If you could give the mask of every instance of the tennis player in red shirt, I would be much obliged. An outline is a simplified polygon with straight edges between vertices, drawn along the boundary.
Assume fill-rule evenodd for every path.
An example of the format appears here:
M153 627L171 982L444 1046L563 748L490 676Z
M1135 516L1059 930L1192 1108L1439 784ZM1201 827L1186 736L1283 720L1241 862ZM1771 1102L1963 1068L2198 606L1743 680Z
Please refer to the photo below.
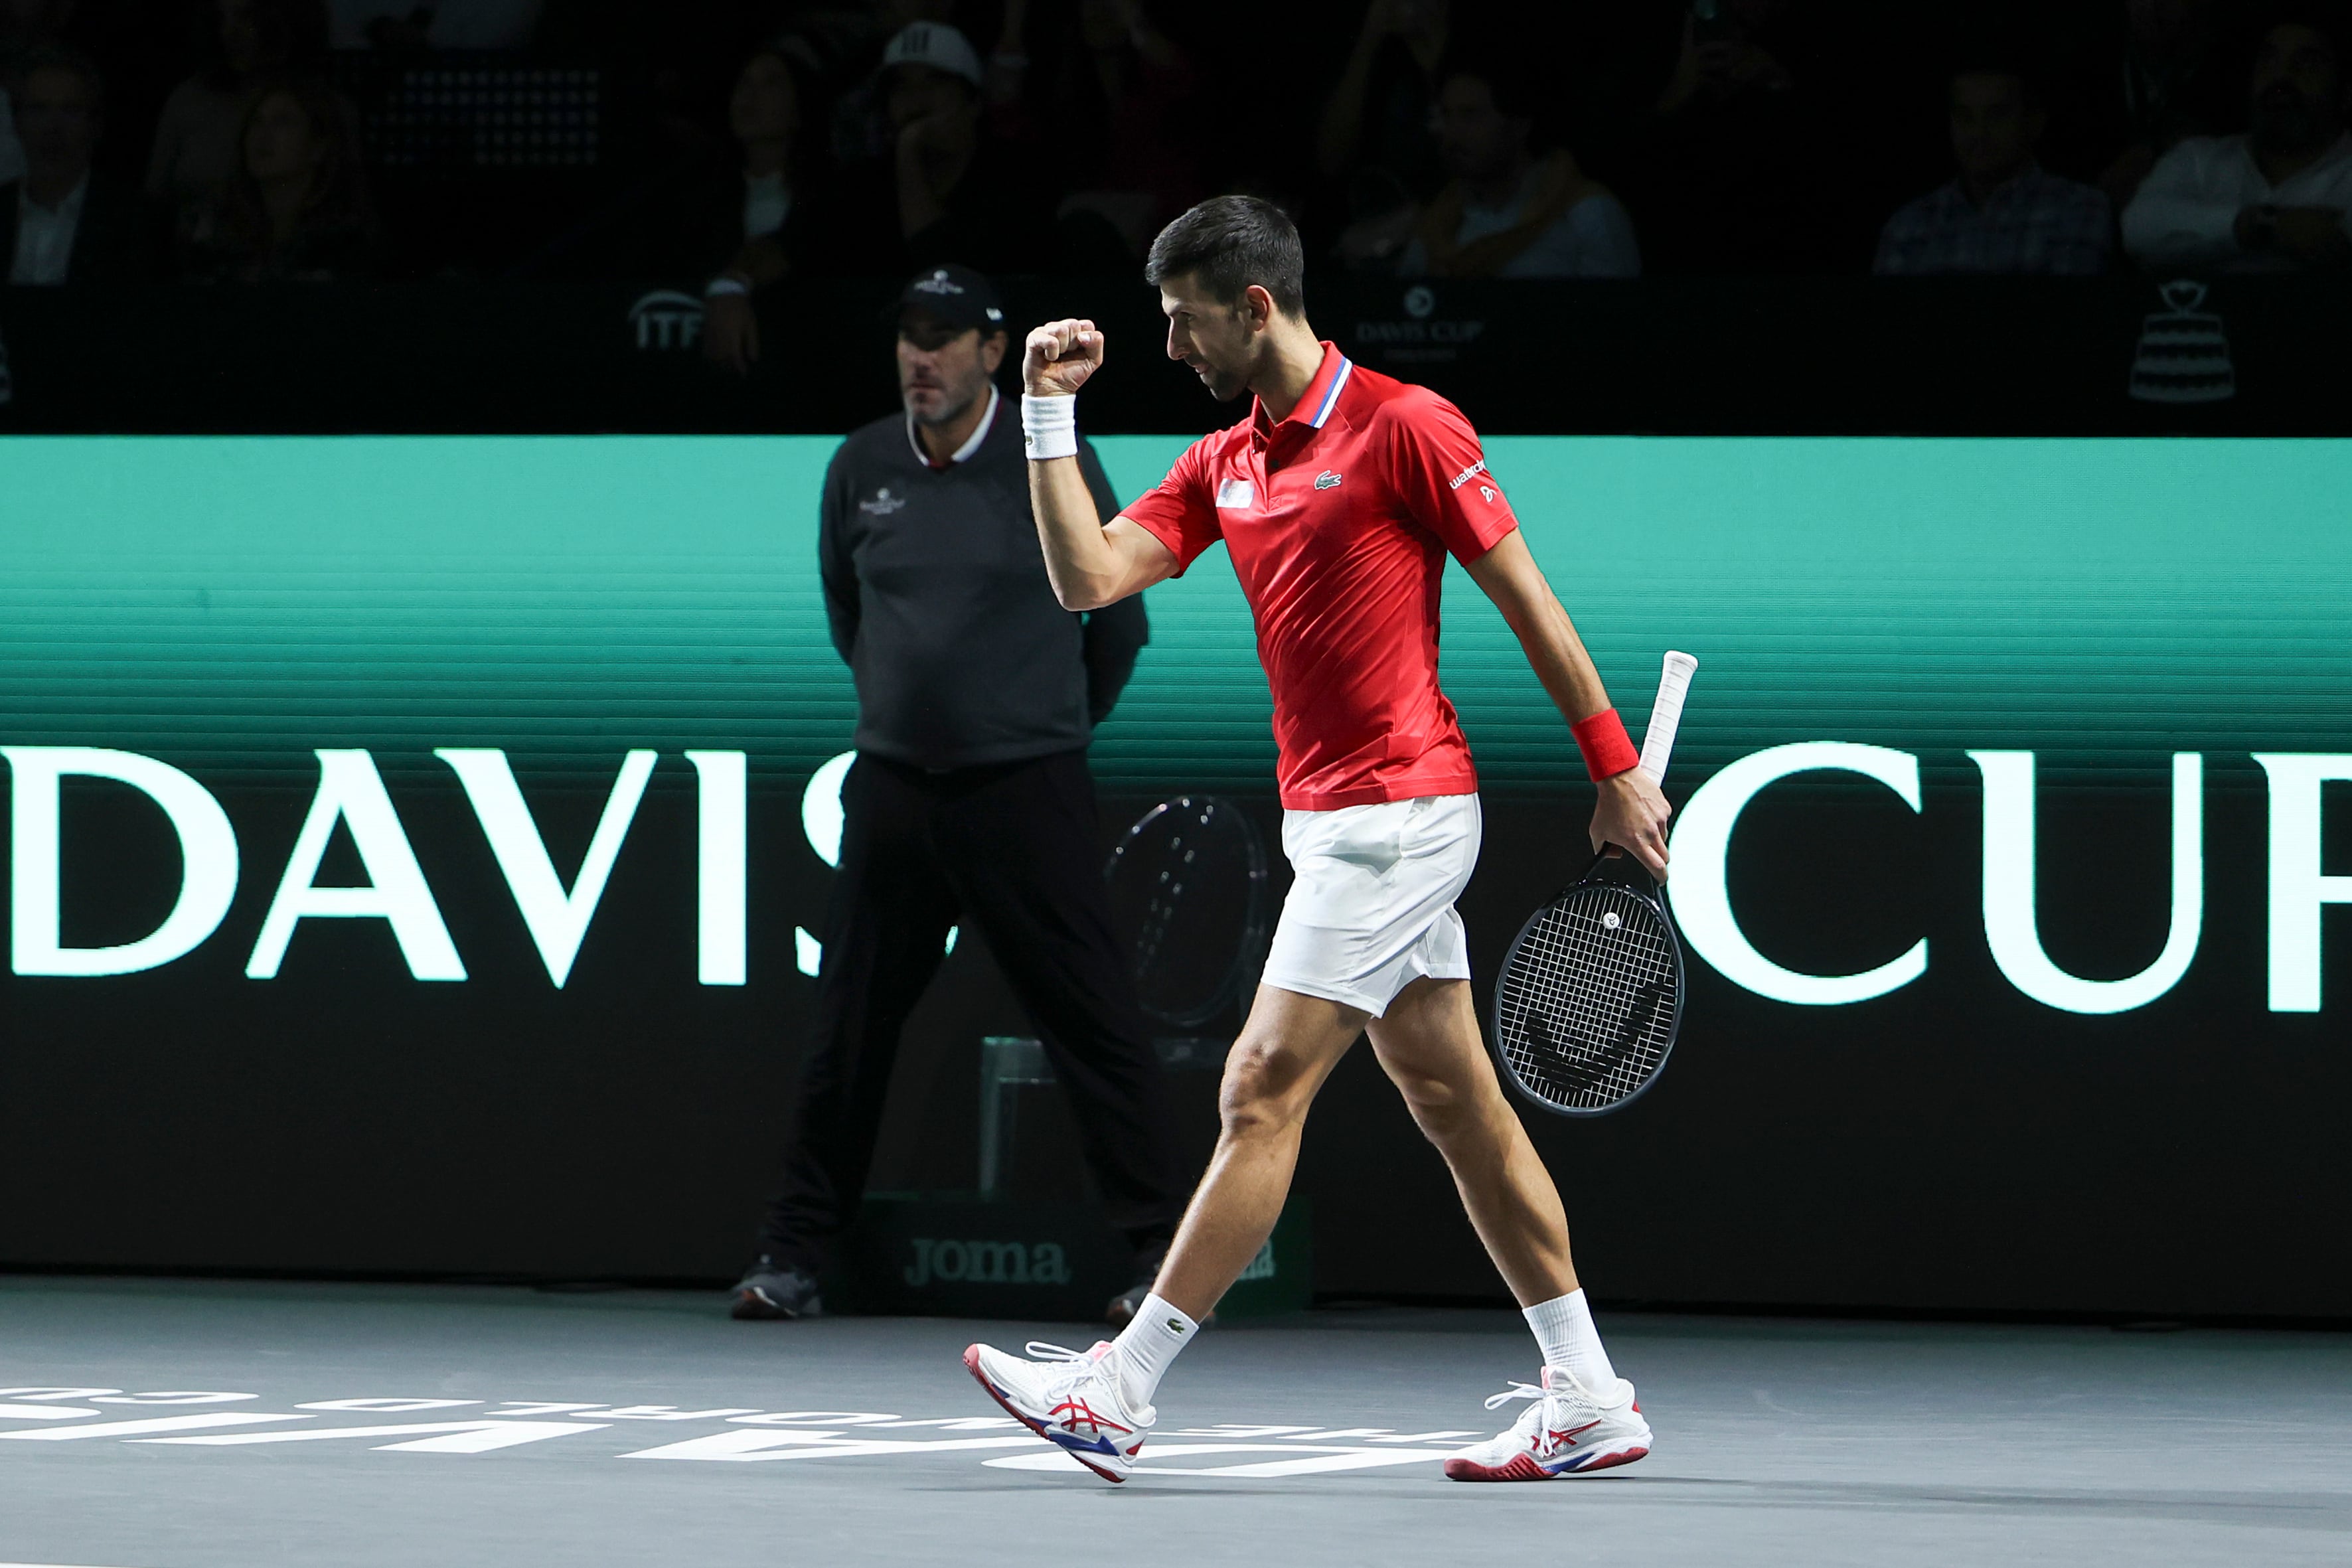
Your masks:
M1255 394L1250 417L1192 445L1158 487L1105 522L1076 461L1075 394L1104 365L1104 336L1089 321L1060 321L1032 331L1025 345L1024 412L1034 507L1051 583L1066 608L1091 611L1182 573L1216 541L1225 542L1254 616L1274 701L1285 848L1296 873L1249 1016L1225 1066L1221 1140L1155 1285L1118 1339L1083 1354L1035 1344L1030 1360L972 1345L965 1365L1006 1409L1108 1480L1124 1480L1151 1426L1160 1377L1270 1235L1289 1189L1307 1106L1340 1057L1361 1034L1452 1170L1472 1224L1522 1307L1543 1353L1539 1384L1517 1384L1486 1402L1533 1401L1510 1430L1445 1462L1454 1479L1531 1480L1592 1472L1643 1458L1652 1432L1602 1347L1575 1275L1559 1192L1499 1086L1472 1006L1465 935L1454 904L1475 866L1481 833L1475 772L1454 710L1438 686L1439 589L1449 553L1496 603L1574 732L1600 792L1590 838L1622 847L1663 877L1668 805L1646 777L1584 647L1527 547L1468 421L1443 397L1357 366L1311 331L1303 312L1303 254L1296 229L1277 207L1252 197L1220 197L1195 206L1158 236L1146 267L1169 321L1168 354L1191 368L1220 401Z

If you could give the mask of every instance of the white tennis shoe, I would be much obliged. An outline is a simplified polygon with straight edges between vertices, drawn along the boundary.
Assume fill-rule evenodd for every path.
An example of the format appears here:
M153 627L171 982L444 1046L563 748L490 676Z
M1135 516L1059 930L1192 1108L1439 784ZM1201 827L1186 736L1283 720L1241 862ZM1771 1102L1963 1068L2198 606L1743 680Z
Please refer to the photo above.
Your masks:
M1490 1411L1518 1398L1535 1402L1508 1431L1447 1459L1444 1469L1449 1479L1466 1481L1539 1480L1581 1475L1637 1461L1646 1456L1653 1441L1651 1428L1638 1408L1632 1383L1619 1379L1605 1404L1563 1368L1546 1367L1541 1387L1518 1383L1485 1402Z
M1039 1436L1065 1449L1073 1458L1107 1480L1122 1483L1133 1469L1135 1458L1157 1416L1153 1408L1130 1409L1122 1393L1110 1343L1099 1342L1084 1353L1040 1342L1029 1342L1026 1361L979 1343L969 1347L962 1357L967 1369L1003 1408Z

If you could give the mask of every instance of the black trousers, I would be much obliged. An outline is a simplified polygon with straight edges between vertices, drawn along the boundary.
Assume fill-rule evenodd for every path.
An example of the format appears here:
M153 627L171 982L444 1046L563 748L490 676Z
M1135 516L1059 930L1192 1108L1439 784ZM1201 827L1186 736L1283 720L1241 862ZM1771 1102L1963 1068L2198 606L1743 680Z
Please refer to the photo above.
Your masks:
M1186 1199L1163 1077L1111 930L1098 851L1100 837L1095 795L1083 751L1021 762L934 773L861 752L844 781L845 830L819 973L816 1022L782 1188L763 1226L765 1251L814 1273L858 1212L904 1022L942 962L945 933L960 919L978 929L1030 1016L1058 1080L1071 1096L1082 1145L1113 1223L1142 1251L1171 1238Z

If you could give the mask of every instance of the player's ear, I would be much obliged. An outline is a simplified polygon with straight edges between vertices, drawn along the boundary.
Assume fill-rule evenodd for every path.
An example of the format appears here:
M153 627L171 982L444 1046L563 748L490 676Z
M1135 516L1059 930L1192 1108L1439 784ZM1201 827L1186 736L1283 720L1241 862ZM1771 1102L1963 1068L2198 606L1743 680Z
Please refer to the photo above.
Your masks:
M1254 332L1263 331L1269 325L1277 309L1270 291L1262 286L1254 284L1245 287L1239 302L1240 310L1249 330Z
M1008 349L1009 336L1003 331L1000 331L983 337L981 347L981 361L985 373L992 377L1003 362Z

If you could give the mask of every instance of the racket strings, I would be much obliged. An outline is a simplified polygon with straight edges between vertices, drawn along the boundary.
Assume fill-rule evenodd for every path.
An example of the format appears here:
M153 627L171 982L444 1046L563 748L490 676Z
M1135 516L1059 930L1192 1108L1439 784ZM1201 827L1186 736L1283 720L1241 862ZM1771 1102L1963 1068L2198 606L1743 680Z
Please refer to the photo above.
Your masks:
M1565 1109L1595 1110L1631 1097L1658 1068L1671 1045L1679 984L1671 937L1653 905L1629 891L1605 883L1574 888L1544 911L1527 936L1503 978L1497 1013L1498 1033L1507 1063L1529 1091Z
M1235 810L1211 798L1185 796L1161 805L1130 828L1105 869L1114 928L1120 936L1145 1013L1162 1024L1187 1027L1206 1018L1226 1001L1239 973L1242 948L1254 927L1263 868L1249 824Z
M1186 891L1204 848L1214 844L1219 837L1213 828L1224 826L1213 804L1183 796L1151 814L1131 832L1114 858L1113 884L1140 889L1146 904L1134 922L1133 962L1139 981L1149 987L1158 973L1173 929L1189 911ZM1213 863L1222 871L1226 857L1218 857Z

